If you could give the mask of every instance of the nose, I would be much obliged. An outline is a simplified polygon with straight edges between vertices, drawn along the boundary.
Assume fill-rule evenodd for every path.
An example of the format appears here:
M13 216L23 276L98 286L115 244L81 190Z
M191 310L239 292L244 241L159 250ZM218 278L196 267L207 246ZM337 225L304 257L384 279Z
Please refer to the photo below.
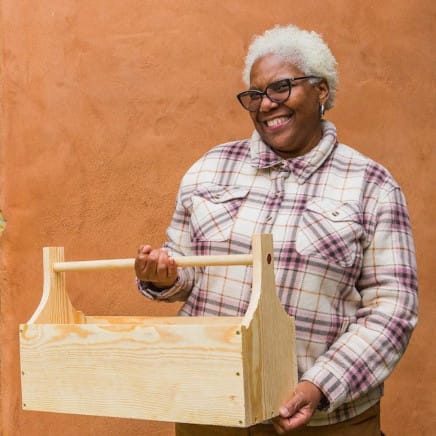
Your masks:
M271 110L276 108L279 104L273 101L269 98L267 94L264 94L259 107L259 111L262 112L268 112Z

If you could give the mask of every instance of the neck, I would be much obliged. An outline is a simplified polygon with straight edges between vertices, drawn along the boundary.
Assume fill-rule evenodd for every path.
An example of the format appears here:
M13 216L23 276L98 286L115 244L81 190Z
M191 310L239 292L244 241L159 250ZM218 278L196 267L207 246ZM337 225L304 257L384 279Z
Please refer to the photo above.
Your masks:
M270 147L276 154L285 159L289 159L299 157L305 155L318 145L321 140L323 135L322 132L322 128L320 124L319 129L316 129L311 137L307 140L306 144L299 148L295 150L291 151L278 150L270 146Z

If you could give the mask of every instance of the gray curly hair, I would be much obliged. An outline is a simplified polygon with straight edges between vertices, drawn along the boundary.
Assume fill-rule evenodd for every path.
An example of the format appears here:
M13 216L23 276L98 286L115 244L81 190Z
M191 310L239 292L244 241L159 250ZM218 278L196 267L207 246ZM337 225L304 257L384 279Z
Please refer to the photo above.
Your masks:
M329 88L329 96L325 106L326 110L332 108L337 90L338 80L337 63L329 48L320 35L316 32L303 30L293 25L286 26L278 26L266 31L261 35L255 37L248 50L245 60L245 65L243 73L243 80L248 87L250 83L250 73L253 65L256 60L266 55L271 54L279 55L297 67L306 75L312 75L321 77L325 79ZM317 79L311 79L316 82Z

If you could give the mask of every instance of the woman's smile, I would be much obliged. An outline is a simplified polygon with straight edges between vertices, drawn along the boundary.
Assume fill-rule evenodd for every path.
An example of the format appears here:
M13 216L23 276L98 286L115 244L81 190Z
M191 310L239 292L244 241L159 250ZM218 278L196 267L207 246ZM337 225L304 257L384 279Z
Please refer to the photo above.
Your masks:
M266 127L272 131L280 130L282 128L288 124L291 120L291 116L281 116L273 118L267 120L263 122L266 126Z
M289 158L303 155L316 146L321 138L321 126L320 107L328 97L328 88L325 82L312 83L307 80L294 82L289 97L285 101L278 103L263 95L258 111L250 112L254 126L264 142L270 146L276 153L285 158ZM305 76L303 72L279 55L272 54L261 57L254 62L251 72L250 89L264 90L272 83L288 78Z

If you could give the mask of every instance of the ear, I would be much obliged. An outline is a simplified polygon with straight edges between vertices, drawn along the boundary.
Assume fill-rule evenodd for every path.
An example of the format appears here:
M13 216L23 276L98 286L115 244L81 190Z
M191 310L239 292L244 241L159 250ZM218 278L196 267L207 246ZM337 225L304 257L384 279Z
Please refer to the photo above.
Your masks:
M319 103L323 105L325 105L328 99L329 95L329 89L327 81L325 79L321 79L321 81L315 85L318 90L319 96Z

